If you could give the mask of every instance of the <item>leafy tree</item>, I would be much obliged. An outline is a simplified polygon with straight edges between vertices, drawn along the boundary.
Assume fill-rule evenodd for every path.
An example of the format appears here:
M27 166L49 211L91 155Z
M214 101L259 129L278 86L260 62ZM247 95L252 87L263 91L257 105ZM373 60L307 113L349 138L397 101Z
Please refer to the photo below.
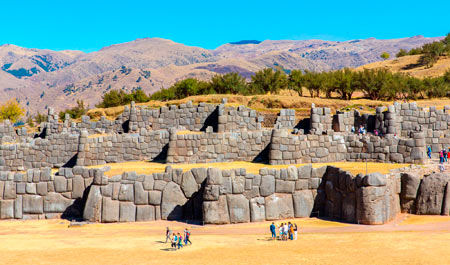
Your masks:
M9 120L13 123L17 122L20 118L20 117L24 115L25 111L20 105L18 101L15 99L11 99L0 106L0 121L8 119Z
M303 89L304 79L303 72L300 70L292 70L289 75L288 80L288 88L293 90L296 91L297 91L298 95L301 96L303 95Z
M380 56L381 58L385 60L389 59L390 55L389 53L385 52L383 52Z
M445 50L445 44L441 41L431 42L422 46L423 53L419 59L418 63L427 67L432 67L437 60L438 60L440 56L444 54Z
M408 55L408 52L406 50L402 49L400 49L398 53L396 55L397 58L402 57Z
M255 73L251 78L251 82L250 86L253 93L265 93L269 92L274 94L279 93L280 90L287 88L287 78L285 73L280 71L274 71L270 68L266 68Z
M354 79L354 74L350 69L346 68L343 70L339 70L334 72L334 79L335 91L339 94L341 98L345 100L349 100L351 99L353 94L357 88L357 85Z
M246 81L244 77L242 77L239 73L234 72L228 73L224 75L215 75L211 80L210 85L212 90L219 94L248 94L248 86Z

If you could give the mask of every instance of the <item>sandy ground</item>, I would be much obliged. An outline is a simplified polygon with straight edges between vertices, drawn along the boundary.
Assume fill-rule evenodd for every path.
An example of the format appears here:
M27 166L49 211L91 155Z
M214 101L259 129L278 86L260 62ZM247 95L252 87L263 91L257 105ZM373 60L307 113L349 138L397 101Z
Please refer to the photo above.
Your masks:
M23 221L0 221L0 264L7 264L229 264L450 264L450 217L434 216L415 216L401 215L394 222L379 226L368 226L339 223L312 218L291 220L300 226L299 240L286 242L269 240L268 227L271 222L218 226L198 226L175 222L160 221L155 222L107 224L92 224L68 227L70 222L63 220ZM170 226L173 230L182 232L185 227L189 227L192 233L193 245L176 251L170 250L169 245L163 243L165 226Z
M361 162L336 162L332 163L313 163L312 166L316 168L328 165L339 167L343 170L349 171L353 174L366 173L378 172L385 174L391 169L400 168L410 166L407 164L396 164L368 162L369 163ZM107 165L112 169L104 174L108 176L120 175L124 172L131 171L135 171L139 174L148 174L158 172L164 172L165 168L169 164L164 164L160 163L143 161L135 161L131 162L113 163L103 165L92 166L88 168L100 168ZM195 168L202 168L214 167L224 169L246 168L248 173L257 174L259 173L259 169L263 167L280 169L282 168L286 168L290 165L271 165L241 161L234 162L210 163L188 164L175 164L169 165L174 168L181 168L185 171ZM299 167L307 164L296 164L295 166Z

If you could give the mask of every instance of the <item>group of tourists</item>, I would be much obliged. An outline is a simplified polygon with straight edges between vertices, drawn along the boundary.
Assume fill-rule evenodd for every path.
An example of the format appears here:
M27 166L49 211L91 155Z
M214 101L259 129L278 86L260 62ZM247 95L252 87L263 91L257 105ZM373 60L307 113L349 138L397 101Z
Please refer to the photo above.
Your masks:
M445 169L444 163L448 163L449 159L450 148L449 147L447 151L445 148L439 151L439 171L444 173ZM432 155L432 150L431 146L428 146L427 149L427 155L430 160Z
M297 236L298 228L296 223L290 223L292 222L285 223L281 223L281 224L276 226L274 222L270 225L270 228L272 240L280 240L284 241L291 240L297 240ZM277 227L279 231L279 238L277 235Z
M175 250L182 248L184 242L185 247L188 243L192 245L192 243L190 240L190 236L191 234L187 227L183 232L183 236L181 233L172 233L172 232L168 226L166 229L166 239L165 243L171 242L171 248Z

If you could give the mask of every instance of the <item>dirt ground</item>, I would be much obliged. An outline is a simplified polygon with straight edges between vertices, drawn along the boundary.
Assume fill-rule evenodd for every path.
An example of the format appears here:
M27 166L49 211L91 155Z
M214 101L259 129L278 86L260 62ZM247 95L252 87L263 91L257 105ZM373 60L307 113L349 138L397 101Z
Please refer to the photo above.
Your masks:
M348 171L355 175L359 173L363 174L377 172L384 174L388 173L390 169L402 168L410 165L408 164L397 164L369 162L368 163L362 162L334 162L330 163L312 163L313 168L316 168L328 165L339 167L340 169ZM91 166L88 168L100 168L104 166L109 166L112 168L104 175L109 176L120 175L124 172L135 171L139 174L148 174L158 172L164 172L165 168L169 164L143 161L134 161L132 162L112 163L104 165ZM224 169L246 168L247 172L253 174L258 174L260 168L275 168L277 169L286 168L290 165L271 165L241 161L237 161L233 162L206 163L190 164L170 164L174 168L181 168L185 171L195 168L199 168L204 167L204 168L213 167ZM299 167L307 164L295 164L294 166Z
M310 218L289 220L297 223L300 227L299 240L286 242L270 240L268 229L270 222L219 226L200 226L164 221L136 223L102 224L91 224L80 226L69 226L69 222L64 220L21 221L0 221L0 264L185 264L450 264L450 217L434 216L419 216L401 215L396 220L386 225L376 226L355 225ZM164 244L164 232L167 225L177 232L181 232L186 227L190 227L193 245L176 251L171 251L168 244Z

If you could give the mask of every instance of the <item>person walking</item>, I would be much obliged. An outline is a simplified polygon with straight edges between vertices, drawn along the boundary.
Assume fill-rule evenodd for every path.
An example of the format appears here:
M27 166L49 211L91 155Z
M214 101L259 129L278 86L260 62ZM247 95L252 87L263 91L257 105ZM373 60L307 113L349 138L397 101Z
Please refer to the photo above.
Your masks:
M429 159L431 159L432 149L431 151L431 146L428 146L427 149L427 154ZM450 147L449 150L450 152Z
M185 245L187 245L188 241L192 246L192 242L190 240L190 232L187 228L184 230L184 234L185 240L184 239Z
M444 161L443 150L440 150L440 156L439 154L440 158L440 163L441 165Z
M178 239L177 245L178 249L182 248L184 246L182 245L183 239L180 233L178 233L177 236L177 241Z
M174 232L173 235L173 237L171 239L171 247L175 249L176 251L177 240L177 236ZM170 234L169 237L170 239Z
M165 243L171 242L171 232L169 228L170 227L166 227L166 238Z
M442 151L443 155L444 153L444 162L447 163L448 162L447 157L448 154L446 149L445 149L443 150Z
M276 227L273 221L271 225L270 224L271 237L272 239L276 239Z
M298 240L297 239L298 228L296 223L294 223L294 240Z

